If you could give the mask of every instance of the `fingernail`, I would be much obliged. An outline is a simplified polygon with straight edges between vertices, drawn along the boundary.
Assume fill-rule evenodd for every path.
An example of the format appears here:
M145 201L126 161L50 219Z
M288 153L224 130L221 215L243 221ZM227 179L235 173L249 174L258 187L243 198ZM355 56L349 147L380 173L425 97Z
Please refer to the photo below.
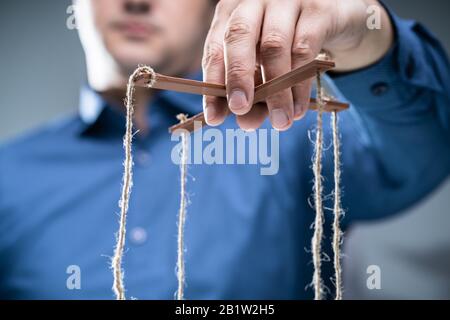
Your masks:
M283 109L279 108L275 109L274 108L271 112L271 121L274 128L280 130L284 129L288 124L289 123L289 119L286 113Z
M294 120L298 120L302 118L303 118L304 114L303 109L304 111L304 107L303 105L299 103L295 103L294 106Z
M205 110L205 116L206 120L208 123L209 124L213 121L214 121L217 115L216 109L214 105L210 104L207 104Z
M234 90L230 95L228 103L229 103L229 108L233 111L238 111L246 107L247 107L248 103L246 95L243 91L238 90Z

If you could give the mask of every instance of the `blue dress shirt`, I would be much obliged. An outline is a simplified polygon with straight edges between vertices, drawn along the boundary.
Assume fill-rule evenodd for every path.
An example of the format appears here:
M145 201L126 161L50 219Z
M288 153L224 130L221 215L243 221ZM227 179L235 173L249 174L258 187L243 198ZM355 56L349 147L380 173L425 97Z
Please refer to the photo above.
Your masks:
M0 147L0 298L18 299L113 299L110 263L117 229L124 154L122 144L125 117L111 108L93 91L84 88L80 101L80 113L25 134ZM310 298L313 290L307 288L312 276L311 256L309 251L314 213L308 202L312 192L311 145L307 132L315 127L316 114L310 111L304 120L297 122L289 131L280 133L280 162L278 175L262 176L258 165L190 165L188 187L190 202L185 230L187 299L287 299ZM417 202L439 185L450 173L450 80L449 63L439 42L418 23L392 16L396 31L396 44L381 61L365 69L342 75L332 75L326 79L336 99L351 101L351 110L341 113L343 206L347 212L343 222L344 228L356 220L378 219L398 212ZM150 105L148 116L150 134L143 136L137 135L134 141L134 185L130 203L124 265L127 296L142 299L173 299L177 283L175 274L177 219L179 200L179 168L169 159L175 142L171 141L167 128L176 122L175 115L181 111L192 115L202 110L200 96L160 91ZM331 150L327 150L324 159L325 193L330 193L333 187ZM69 287L72 265L80 270L80 288ZM330 143L330 117L325 115L325 142ZM231 116L219 129L236 128L235 120ZM324 278L331 276L332 262L324 262ZM327 210L327 225L333 217ZM330 241L327 227L326 250Z

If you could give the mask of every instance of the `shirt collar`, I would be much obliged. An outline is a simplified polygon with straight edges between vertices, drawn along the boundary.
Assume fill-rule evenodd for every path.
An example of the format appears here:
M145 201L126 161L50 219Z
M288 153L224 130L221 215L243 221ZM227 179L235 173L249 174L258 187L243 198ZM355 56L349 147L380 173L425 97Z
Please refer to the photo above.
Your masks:
M100 95L87 85L83 85L80 91L79 104L79 115L83 125L82 133L92 132L96 128L100 127L115 128L122 128L125 124L124 120L125 116L110 108L107 103ZM167 114L187 113L190 117L202 111L202 96L172 91L161 90L156 92L155 96L151 103L149 116L158 119L158 115L153 113L169 112ZM202 72L198 71L187 76L187 78L200 81L202 78ZM173 125L177 120L173 115Z
M98 119L100 115L103 110L107 105L103 98L96 92L87 86L83 86L80 91L79 106L79 113L80 117L84 124L89 126L95 123Z

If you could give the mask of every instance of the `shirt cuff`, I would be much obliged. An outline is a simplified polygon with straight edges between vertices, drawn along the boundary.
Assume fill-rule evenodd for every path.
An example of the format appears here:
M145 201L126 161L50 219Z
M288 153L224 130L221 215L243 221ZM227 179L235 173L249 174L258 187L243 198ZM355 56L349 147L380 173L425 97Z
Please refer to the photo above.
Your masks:
M391 19L395 33L395 40L393 46L381 60L366 68L349 73L330 75L334 83L346 99L356 106L370 109L374 108L381 109L396 107L403 104L415 95L420 88L426 88L441 91L441 87L430 64L430 60L427 61L426 43L435 42L438 47L439 43L428 31L415 21L399 19L386 5L381 3L386 9Z

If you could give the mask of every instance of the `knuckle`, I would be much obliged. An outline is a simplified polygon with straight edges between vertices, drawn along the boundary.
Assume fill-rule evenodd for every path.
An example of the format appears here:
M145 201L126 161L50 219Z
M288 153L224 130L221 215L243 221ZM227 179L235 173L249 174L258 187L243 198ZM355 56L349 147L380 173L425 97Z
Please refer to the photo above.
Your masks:
M223 0L218 2L215 8L214 16L213 20L213 24L216 23L222 23L226 22L229 16L229 15L230 8L228 7L231 6L223 1Z
M207 68L207 67L219 65L223 64L224 58L223 46L217 42L214 41L207 44L204 51L202 60L202 64L203 68Z
M324 8L326 6L326 2L330 2L328 1L321 1L311 0L307 2L306 7L308 11L315 13L321 12Z
M265 37L261 42L260 49L261 58L264 59L276 58L282 56L287 50L288 52L287 46L287 42L284 36L279 33L271 33Z
M225 33L224 39L226 43L231 44L237 42L238 42L244 38L248 37L251 33L251 28L249 24L243 21L236 21L230 23Z
M310 37L307 35L303 35L299 40L294 43L292 48L292 52L291 52L293 57L299 59L306 59L313 58L314 52L313 54L313 49L311 43Z
M215 14L217 15L224 14L228 15L228 14L233 7L232 3L229 2L231 1L221 0L219 1L215 1L217 2L215 6Z
M227 79L232 81L235 80L239 80L248 75L249 73L249 68L243 63L239 61L234 61L236 62L232 62L228 65L227 72Z
M219 1L216 5L215 9L215 13L216 15L220 14L225 11L225 10L227 6L225 2L226 1Z

